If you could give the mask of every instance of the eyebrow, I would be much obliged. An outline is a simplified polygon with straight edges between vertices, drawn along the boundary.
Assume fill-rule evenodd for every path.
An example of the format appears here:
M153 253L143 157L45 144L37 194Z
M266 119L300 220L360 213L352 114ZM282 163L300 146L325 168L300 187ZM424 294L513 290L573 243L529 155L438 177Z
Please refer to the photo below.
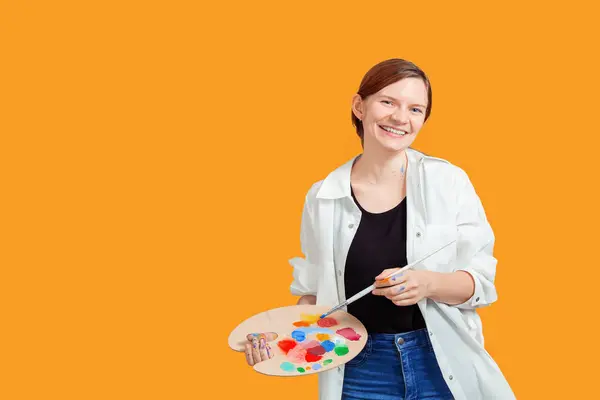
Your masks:
M399 100L393 97L386 95L382 95L384 94L380 95L385 98L391 99L397 102L399 102ZM421 107L425 109L427 108L426 106L421 104L415 103L411 105L413 105Z

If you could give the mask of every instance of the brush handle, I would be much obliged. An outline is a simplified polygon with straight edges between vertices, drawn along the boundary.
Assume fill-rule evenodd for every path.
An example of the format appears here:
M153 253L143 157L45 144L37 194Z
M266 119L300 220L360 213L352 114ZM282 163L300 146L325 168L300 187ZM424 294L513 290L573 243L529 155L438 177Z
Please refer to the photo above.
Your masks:
M382 279L384 281L388 280L392 277L397 275L409 269L422 262L433 255L447 247L456 242L456 239L454 239L439 248L436 249L427 254L418 260L415 261L401 268L393 273Z
M407 270L422 262L453 243L456 242L456 238L441 247L429 253L423 257L405 266L383 279L382 281L386 281L390 278L403 272ZM344 302L333 308L326 313L321 316L322 318L355 301L363 297L367 294L371 292L377 287L373 284L357 293L348 299Z
M362 290L351 297L345 302L346 304L347 305L361 298L367 294L371 292L376 288L375 284L373 284L368 287Z
M327 316L341 308L348 305L357 300L361 298L375 289L375 285L373 284L354 295L350 298L338 305L333 308L321 316L321 318L323 318Z

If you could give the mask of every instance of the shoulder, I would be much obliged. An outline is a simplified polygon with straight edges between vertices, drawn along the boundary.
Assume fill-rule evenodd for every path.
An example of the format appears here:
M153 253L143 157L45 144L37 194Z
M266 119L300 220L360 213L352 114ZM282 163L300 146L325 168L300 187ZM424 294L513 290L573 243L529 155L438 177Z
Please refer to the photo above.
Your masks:
M309 189L306 195L306 201L312 203L316 201L318 193L325 180L326 179L322 179L312 184L312 185Z
M422 167L424 171L426 179L441 180L447 183L462 183L469 178L465 170L446 159L429 155L413 149L422 159Z

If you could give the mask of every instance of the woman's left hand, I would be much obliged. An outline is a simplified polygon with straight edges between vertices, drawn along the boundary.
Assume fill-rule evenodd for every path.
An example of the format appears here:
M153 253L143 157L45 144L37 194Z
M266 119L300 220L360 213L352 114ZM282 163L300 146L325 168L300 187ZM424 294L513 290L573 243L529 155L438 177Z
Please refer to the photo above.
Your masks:
M385 270L375 278L376 289L371 292L375 295L384 296L393 302L396 306L407 306L415 304L422 299L430 295L435 272L418 270L418 271L409 269L387 280L384 278L397 271L401 268L392 268Z

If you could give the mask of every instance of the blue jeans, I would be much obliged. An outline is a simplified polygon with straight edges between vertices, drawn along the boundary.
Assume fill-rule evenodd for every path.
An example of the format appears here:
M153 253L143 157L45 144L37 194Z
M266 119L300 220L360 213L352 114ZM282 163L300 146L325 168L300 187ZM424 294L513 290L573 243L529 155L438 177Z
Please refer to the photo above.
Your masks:
M453 396L444 380L438 364L426 328L415 331L397 334L389 334L385 333L369 334L365 348L353 359L345 364L345 369L342 400L419 400L423 399L452 400Z

